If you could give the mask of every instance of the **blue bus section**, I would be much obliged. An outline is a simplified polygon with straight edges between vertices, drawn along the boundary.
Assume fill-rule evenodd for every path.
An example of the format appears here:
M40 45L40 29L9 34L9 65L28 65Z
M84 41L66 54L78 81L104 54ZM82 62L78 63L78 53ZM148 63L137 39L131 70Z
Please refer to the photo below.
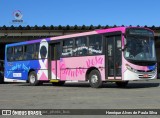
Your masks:
M28 72L32 69L36 71L37 73L40 68L39 61L40 60L30 60L28 61L24 61L10 62L6 63L5 68L6 66L5 78L16 79L24 80L28 80Z
M152 65L154 66L148 66L148 69L151 70L155 70L157 65Z

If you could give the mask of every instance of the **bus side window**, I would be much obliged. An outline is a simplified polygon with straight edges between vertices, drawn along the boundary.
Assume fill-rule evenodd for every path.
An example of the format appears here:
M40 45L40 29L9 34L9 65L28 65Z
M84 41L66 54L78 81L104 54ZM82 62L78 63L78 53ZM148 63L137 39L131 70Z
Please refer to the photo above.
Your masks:
M13 61L14 59L13 55L14 57L13 48L14 47L10 47L8 48L7 49L7 61Z
M75 39L75 49L74 50L75 56L82 56L80 55L84 56L87 55L88 51L87 41L87 37L79 37Z
M63 42L62 52L62 56L65 57L69 56L73 56L73 39L65 39Z
M91 35L93 36L89 36L89 53L90 55L95 54L101 54L102 52L102 48L103 50L102 45L102 36L100 35Z
M23 60L23 46L17 46L16 48L15 46L14 55L15 60Z
M25 45L24 58L26 60L34 59L34 54L33 56L34 52L34 45Z

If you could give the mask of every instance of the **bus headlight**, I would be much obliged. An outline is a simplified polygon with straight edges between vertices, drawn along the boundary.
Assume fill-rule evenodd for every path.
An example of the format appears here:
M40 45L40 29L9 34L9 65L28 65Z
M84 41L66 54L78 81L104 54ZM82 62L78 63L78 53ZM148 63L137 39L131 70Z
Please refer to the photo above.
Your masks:
M137 72L137 70L131 67L131 66L127 64L125 65L127 69L133 72Z

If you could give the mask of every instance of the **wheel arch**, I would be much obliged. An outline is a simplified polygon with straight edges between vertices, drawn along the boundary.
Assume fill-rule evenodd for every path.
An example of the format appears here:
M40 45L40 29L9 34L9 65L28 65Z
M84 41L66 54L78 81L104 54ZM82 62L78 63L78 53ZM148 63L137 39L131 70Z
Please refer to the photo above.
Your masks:
M98 68L94 67L92 67L88 68L88 69L85 76L85 80L88 81L89 79L89 75L92 70L98 70L99 72Z
M29 74L34 71L36 72L35 69L30 69L28 72L28 76L29 78ZM27 82L29 79L28 77Z

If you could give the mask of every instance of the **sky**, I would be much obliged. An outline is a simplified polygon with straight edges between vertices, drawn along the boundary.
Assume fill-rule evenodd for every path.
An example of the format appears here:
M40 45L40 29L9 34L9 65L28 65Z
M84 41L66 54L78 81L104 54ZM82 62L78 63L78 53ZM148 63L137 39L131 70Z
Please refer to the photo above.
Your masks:
M128 26L130 25L135 26L139 25L142 26L148 25L146 26L160 26L160 0L0 0L0 26L5 26L3 25L9 26L13 25L14 26L20 26L18 25L26 26L28 25L33 26L37 25L40 26L44 25L48 26L52 25L56 26L60 25L64 26L68 25L72 26L77 25L79 26L84 25L88 26L92 25L96 26L99 25L104 26L108 25L111 26L115 25L119 26L123 25ZM23 22L19 23L13 23L13 19L14 21L15 19L13 14L18 10L21 12L23 16L21 20L23 20Z

